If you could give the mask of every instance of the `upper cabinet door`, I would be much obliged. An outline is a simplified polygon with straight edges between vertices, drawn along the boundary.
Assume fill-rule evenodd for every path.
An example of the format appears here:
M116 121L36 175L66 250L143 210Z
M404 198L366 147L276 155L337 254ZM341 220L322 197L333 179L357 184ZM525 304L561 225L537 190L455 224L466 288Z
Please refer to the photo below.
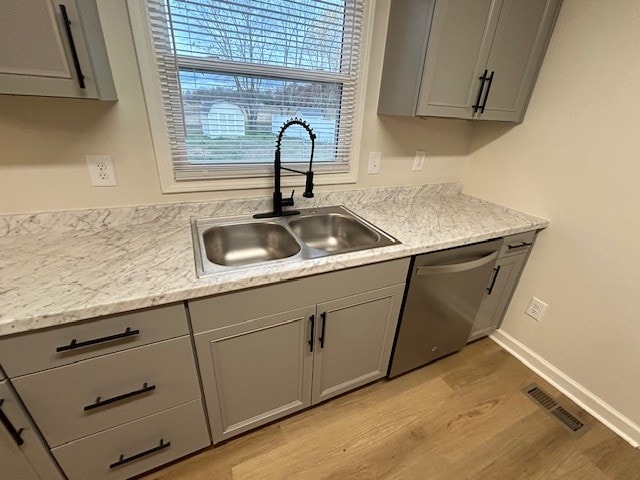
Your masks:
M494 74L484 110L477 118L486 120L521 121L531 95L557 14L561 0L504 0L486 67L489 75Z
M438 0L435 5L427 49L422 81L416 115L471 118L473 114L473 106L477 100L482 83L480 79L483 75L498 17L502 0Z
M392 0L378 110L379 115L431 116L510 121L522 121L562 0Z
M115 100L116 96L100 25L97 8L94 0L84 0L76 4L75 0L1 0L0 5L0 93L22 95L55 96Z

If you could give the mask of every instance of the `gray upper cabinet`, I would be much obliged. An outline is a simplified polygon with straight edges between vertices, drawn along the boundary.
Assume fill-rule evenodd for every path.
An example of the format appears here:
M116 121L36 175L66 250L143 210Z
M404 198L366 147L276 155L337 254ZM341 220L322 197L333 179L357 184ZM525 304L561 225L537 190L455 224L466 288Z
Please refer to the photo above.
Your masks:
M68 97L110 100L117 100L95 0L1 0L0 5L0 93L5 94Z
M422 81L416 111L418 115L440 116L469 118L479 87L478 79L483 73L489 52L491 31L495 29L496 17L496 0L446 0L436 2L434 12Z
M383 115L433 116L518 122L522 121L562 0L393 0L391 7L378 112Z

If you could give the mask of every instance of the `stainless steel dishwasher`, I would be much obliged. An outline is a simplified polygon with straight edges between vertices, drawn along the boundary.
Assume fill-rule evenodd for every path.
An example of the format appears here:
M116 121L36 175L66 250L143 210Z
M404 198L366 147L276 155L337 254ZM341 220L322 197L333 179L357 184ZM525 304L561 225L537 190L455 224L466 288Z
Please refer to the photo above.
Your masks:
M490 288L492 280L495 276L494 269L497 257L503 242L502 238L495 240L416 256L412 259L410 276L388 377L394 377L461 349L466 344L486 288Z

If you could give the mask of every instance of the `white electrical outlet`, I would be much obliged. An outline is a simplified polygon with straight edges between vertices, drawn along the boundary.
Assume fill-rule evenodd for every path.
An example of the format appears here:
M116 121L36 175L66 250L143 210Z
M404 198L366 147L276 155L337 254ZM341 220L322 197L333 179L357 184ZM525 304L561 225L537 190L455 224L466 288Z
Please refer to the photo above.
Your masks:
M414 161L412 169L414 171L422 171L424 167L424 164L426 156L426 152L421 150L417 150L415 156Z
M368 163L367 174L378 174L379 172L381 160L381 152L370 152L369 161Z
M113 162L111 155L86 155L86 161L88 165L92 184L94 186L117 186L117 182Z
M548 307L548 305L537 298L533 296L532 298L525 312L525 313L533 318L537 321L541 321Z

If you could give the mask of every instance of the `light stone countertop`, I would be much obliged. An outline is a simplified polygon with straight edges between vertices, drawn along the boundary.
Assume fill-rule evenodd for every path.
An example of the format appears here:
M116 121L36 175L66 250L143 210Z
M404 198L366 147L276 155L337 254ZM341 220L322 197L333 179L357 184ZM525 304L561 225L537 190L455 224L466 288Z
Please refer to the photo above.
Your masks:
M74 322L79 320L236 290L468 244L501 236L547 227L548 221L462 194L460 184L432 185L321 193L311 200L296 200L296 207L303 208L342 204L401 241L399 245L295 262L267 263L249 268L233 269L202 278L196 276L189 219L248 214L269 210L269 201L265 198L198 203L188 203L5 216L0 219L0 336Z

